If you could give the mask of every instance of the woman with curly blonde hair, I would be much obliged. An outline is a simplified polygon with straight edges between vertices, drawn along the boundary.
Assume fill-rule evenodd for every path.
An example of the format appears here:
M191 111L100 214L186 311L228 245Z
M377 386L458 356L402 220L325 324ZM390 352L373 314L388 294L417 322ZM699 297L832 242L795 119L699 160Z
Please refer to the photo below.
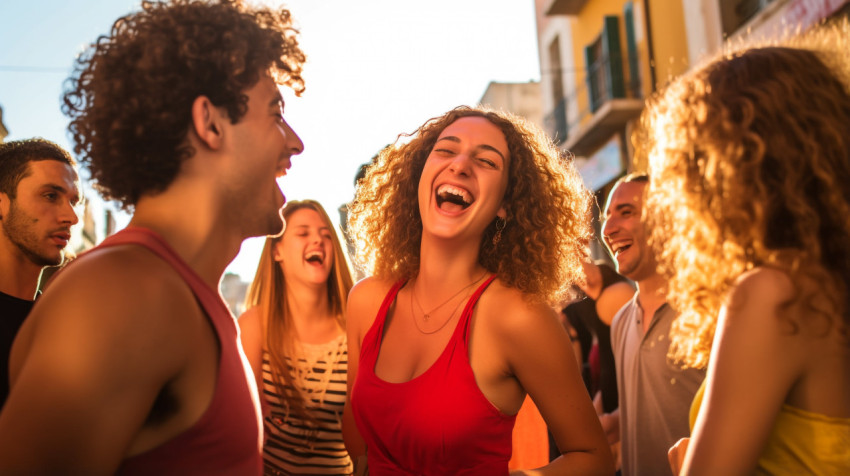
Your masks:
M265 475L295 474L352 474L353 465L342 443L341 430L342 411L345 403L347 350L344 313L348 293L352 286L352 279L341 244L323 207L314 200L289 201L281 211L287 227L280 236L267 237L255 277L246 295L246 310L239 319L242 343L261 393L265 439L263 451Z
M670 301L682 312L671 332L671 357L689 366L707 367L707 379L692 408L692 437L671 450L671 464L686 474L850 474L850 344L847 332L850 319L850 87L846 58L850 29L846 23L777 45L745 48L717 60L674 82L645 112L644 129L652 179L647 208L662 267L670 277Z
M344 432L349 453L356 457L368 450L370 474L507 474L514 418L527 393L532 396L564 455L542 470L542 474L612 474L613 466L606 441L582 381L568 338L552 307L581 276L581 260L589 233L589 195L574 168L540 131L516 117L484 109L461 107L424 123L408 142L385 148L360 183L350 211L350 229L356 239L359 262L373 274L353 287L348 303L349 369L349 404Z

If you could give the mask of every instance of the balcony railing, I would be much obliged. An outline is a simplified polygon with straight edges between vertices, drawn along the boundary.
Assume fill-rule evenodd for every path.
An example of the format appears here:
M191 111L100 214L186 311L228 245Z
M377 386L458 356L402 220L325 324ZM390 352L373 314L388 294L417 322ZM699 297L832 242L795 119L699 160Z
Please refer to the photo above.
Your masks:
M618 81L612 78L611 58L604 56L597 60L587 72L587 80L572 90L564 103L576 105L575 112L569 115L566 128L570 133L566 140L558 144L579 156L589 154L628 121L637 117L643 107L643 100L639 81L634 73L629 72L628 63L618 56L622 68ZM622 72L628 73L628 78L623 78ZM623 87L628 83L628 88Z
M591 65L586 74L586 82L575 88L568 97L567 102L572 101L582 106L577 115L567 125L567 130L574 130L583 122L610 101L616 99L642 99L640 84L636 72L629 71L628 63L619 54L614 59L604 55ZM623 73L628 73L628 88L624 87L627 83Z

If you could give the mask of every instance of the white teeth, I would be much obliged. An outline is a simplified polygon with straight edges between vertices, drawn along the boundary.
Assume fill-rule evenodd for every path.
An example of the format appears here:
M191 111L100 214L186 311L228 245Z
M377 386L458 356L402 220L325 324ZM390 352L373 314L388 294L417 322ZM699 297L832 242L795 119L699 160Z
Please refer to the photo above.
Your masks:
M611 246L612 251L614 254L618 254L622 250L630 245L630 243L625 243L619 242L621 243L612 243Z
M473 201L472 195L467 191L461 188L451 185L447 184L443 184L437 188L437 194L440 195L447 194L451 194L459 197L468 205L472 203Z
M317 260L320 262L322 262L324 258L322 253L318 251L312 251L305 254L305 259L306 261Z

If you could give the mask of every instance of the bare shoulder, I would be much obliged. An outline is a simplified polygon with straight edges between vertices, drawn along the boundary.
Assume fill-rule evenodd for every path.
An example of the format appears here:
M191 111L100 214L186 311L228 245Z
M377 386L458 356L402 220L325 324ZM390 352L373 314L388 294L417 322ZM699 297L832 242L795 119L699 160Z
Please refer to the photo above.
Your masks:
M620 281L610 285L603 290L600 296L600 299L613 299L622 301L624 303L631 299L635 292L635 290L627 281Z
M793 291L793 283L789 275L784 271L776 268L768 267L757 267L753 269L741 274L737 279L735 283L736 287L739 288L764 291L775 290L787 293Z
M727 298L727 304L730 309L742 307L757 306L769 309L785 302L793 295L795 287L789 275L783 271L775 268L765 267L757 267L742 274L737 278Z
M264 326L261 309L257 306L248 309L239 316L237 320L237 323L240 330L240 334L244 347L246 340L261 340L264 333Z
M134 246L117 246L97 251L79 260L58 276L50 293L63 294L63 298L71 298L67 294L82 293L81 298L95 294L99 296L92 308L117 306L124 308L128 312L160 311L171 314L181 311L181 306L174 307L182 301L194 301L191 290L179 274L167 263L145 248Z
M372 277L368 277L361 280L354 285L349 293L346 318L349 327L359 330L357 334L361 337L372 323L384 299L394 283L389 280Z
M518 290L505 285L497 278L491 284L481 298L478 304L477 320L505 338L510 339L518 333L534 332L549 329L553 324L560 326L557 315L554 309L544 303L532 299Z
M57 275L55 286L61 286L63 281L73 280L76 287L85 289L95 287L105 293L117 292L122 293L129 291L126 285L130 284L130 290L141 285L145 289L163 288L161 292L167 292L164 288L174 283L183 281L174 269L167 263L148 250L139 246L123 245L93 251L71 264L68 269Z
M249 326L256 327L260 325L261 318L261 314L259 306L255 306L250 308L245 311L238 317L237 321L240 328L244 328Z
M635 290L626 282L622 281L613 284L604 289L596 301L596 308L599 318L604 322L610 326L619 310L633 298Z
M192 333L202 315L190 288L169 265L145 249L133 246L121 246L96 251L80 259L58 274L33 311L32 328L26 332L38 333L41 339L59 338L63 335L75 335L79 346L84 346L85 342L110 341L116 350L125 351L136 344L140 348L158 348L158 355L165 357L168 349L180 349L179 340Z

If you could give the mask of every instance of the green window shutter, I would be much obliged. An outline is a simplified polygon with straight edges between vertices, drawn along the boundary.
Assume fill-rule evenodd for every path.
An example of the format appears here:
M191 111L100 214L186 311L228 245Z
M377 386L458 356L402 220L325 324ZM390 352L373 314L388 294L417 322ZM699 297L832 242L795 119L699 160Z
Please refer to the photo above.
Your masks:
M600 99L599 86L595 80L599 66L597 63L597 59L595 56L593 44L591 44L584 47L585 65L585 80L587 85L589 106L591 112L595 112L598 108L600 104Z
M605 99L615 98L625 98L625 92L623 70L623 58L620 45L619 30L618 20L617 16L606 16L604 19L602 42L603 51L606 58L608 72L607 77L607 89L611 94Z
M628 59L629 87L630 97L637 98L642 97L641 89L640 76L634 19L634 7L633 2L629 1L624 5L624 18Z

